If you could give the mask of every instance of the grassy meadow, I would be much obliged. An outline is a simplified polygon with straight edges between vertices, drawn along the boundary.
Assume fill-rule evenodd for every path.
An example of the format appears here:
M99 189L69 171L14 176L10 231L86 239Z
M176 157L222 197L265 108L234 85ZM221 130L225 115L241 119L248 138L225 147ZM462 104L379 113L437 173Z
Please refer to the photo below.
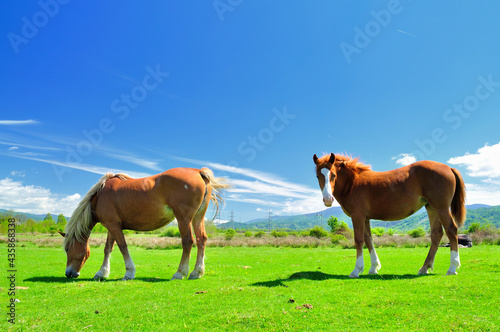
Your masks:
M103 256L102 248L92 248L92 254L78 279L67 279L64 275L66 257L61 247L42 247L23 241L17 248L16 257L16 325L7 322L8 280L2 277L1 296L4 313L0 329L10 331L38 330L43 331L99 331L226 330L359 331L377 330L398 331L432 330L439 331L482 331L495 330L499 325L500 285L498 281L500 269L500 246L493 245L476 246L460 250L462 266L458 276L445 276L449 263L449 248L440 248L437 254L434 272L426 276L416 276L427 254L428 248L379 248L378 253L383 267L378 276L368 276L369 257L365 254L365 274L354 280L347 277L354 266L356 250L329 247L301 248L264 246L258 247L209 247L206 251L206 274L202 279L169 281L177 268L181 254L181 249L152 250L131 245L130 251L137 268L136 280L121 282L124 272L124 264L119 250L115 248L111 261L111 274L109 280L98 282L91 279L100 266ZM191 263L193 268L196 248L193 248Z

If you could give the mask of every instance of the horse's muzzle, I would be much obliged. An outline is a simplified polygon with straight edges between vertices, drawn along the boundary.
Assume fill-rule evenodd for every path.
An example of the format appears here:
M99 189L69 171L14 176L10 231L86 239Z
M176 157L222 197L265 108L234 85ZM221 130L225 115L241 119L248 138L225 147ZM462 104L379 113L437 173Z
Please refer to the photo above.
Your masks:
M325 206L330 207L332 206L334 199L331 195L330 197L323 197L323 201Z
M75 271L71 269L67 269L65 273L66 277L69 278L75 278L79 277L80 273Z

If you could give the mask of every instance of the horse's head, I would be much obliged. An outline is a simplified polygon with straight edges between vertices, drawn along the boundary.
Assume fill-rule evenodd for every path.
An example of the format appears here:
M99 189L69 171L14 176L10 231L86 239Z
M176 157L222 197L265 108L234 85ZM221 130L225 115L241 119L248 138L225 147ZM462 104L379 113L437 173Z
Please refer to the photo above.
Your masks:
M335 186L336 175L336 169L334 165L335 161L335 156L332 152L331 154L320 158L318 158L316 154L313 156L313 160L316 165L316 176L323 194L323 199L324 205L328 207L332 206L334 199L333 195L333 191Z
M67 262L65 274L67 278L76 278L80 275L80 271L83 266L90 255L89 239L85 242L81 242L75 239L74 241L70 241L69 242L67 238L64 242L64 248L66 252L67 256ZM66 237L66 233L59 232L62 236Z

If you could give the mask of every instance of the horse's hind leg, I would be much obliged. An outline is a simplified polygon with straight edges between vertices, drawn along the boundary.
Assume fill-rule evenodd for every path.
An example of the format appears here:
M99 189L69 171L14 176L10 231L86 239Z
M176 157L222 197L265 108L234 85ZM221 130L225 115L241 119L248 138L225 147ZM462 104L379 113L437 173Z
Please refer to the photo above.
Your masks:
M443 227L450 242L450 267L448 271L447 270L447 275L455 275L457 274L456 270L460 267L460 261L458 249L458 229L453 219L449 207L436 211Z
M371 267L369 271L369 274L377 274L379 269L381 268L381 264L374 248L373 243L370 224L370 220L366 219L365 221L364 236L365 243L369 251L371 260Z
M205 247L207 239L204 222L204 218L206 210L208 206L208 201L206 206L201 209L195 216L192 222L196 238L197 254L197 258L195 266L188 279L196 279L200 278L204 275L205 271L204 257L205 255Z
M178 227L181 235L183 251L180 263L177 272L173 275L172 280L177 279L182 279L188 276L189 270L189 262L190 254L194 241L192 233L191 222L189 218L184 217L182 218L176 218L178 222Z
M115 241L115 240L109 231L108 230L107 238L104 250L104 258L103 263L99 271L95 274L94 279L98 280L106 278L108 278L110 273L110 257Z
M433 268L435 256L439 246L439 244L443 235L443 229L437 214L431 206L427 203L426 208L430 222L431 234L431 246L428 254L424 263L422 267L418 273L420 275L427 274L429 270L432 270Z

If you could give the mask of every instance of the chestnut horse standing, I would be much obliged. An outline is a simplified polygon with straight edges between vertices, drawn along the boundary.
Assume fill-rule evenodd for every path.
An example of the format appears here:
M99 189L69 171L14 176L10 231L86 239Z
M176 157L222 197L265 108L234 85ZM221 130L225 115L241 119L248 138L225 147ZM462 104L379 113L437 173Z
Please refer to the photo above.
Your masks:
M458 249L457 228L463 225L466 213L465 204L465 186L459 171L444 164L431 161L420 161L401 168L385 172L373 172L370 167L348 157L331 153L320 158L314 155L313 159L316 166L316 173L323 196L325 206L331 206L335 197L346 214L352 218L357 256L355 267L349 277L357 278L364 268L363 253L363 241L370 252L371 262L370 274L376 274L381 265L373 246L369 219L392 221L406 218L425 206L429 217L431 232L431 247L419 274L427 274L429 269L433 269L434 260L444 229L450 241L451 263L447 275L457 274L456 270L460 265Z
M200 278L204 275L204 253L207 237L204 224L204 217L210 201L214 203L216 211L223 200L220 190L228 187L222 180L214 177L210 169L175 168L156 175L139 179L133 179L123 174L106 174L92 187L79 204L66 227L64 246L67 256L66 276L72 278L79 276L79 272L90 254L89 237L92 229L99 221L108 231L107 238L104 250L104 259L101 269L95 274L94 279L108 278L110 271L110 254L116 241L125 261L126 271L124 280L135 279L135 266L129 254L122 230L127 229L139 231L149 231L157 229L176 219L182 239L183 254L177 271L171 279L181 279L188 276L190 251L194 242L192 231L193 225L197 247L197 259L195 267L189 276L190 280Z

